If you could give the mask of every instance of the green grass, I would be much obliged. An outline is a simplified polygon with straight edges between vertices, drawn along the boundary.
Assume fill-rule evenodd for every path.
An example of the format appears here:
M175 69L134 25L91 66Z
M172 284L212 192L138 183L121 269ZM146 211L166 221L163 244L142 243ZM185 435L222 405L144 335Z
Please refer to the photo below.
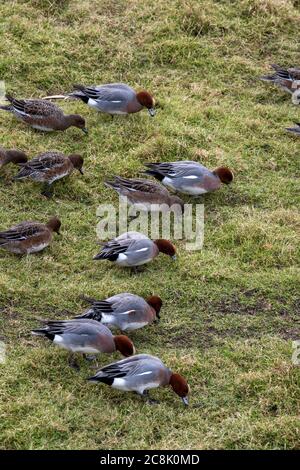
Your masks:
M72 83L102 83L120 81L152 91L159 103L158 115L152 120L145 111L127 118L102 116L79 102L61 102L66 112L78 112L86 117L89 130L87 137L74 127L64 133L40 134L1 111L0 118L2 146L21 148L31 156L47 150L82 153L85 160L85 177L76 174L55 186L55 197L49 201L39 195L39 187L30 182L11 182L15 168L8 167L0 173L1 229L27 218L45 221L53 213L62 217L62 233L47 250L35 256L20 258L0 252L0 334L8 347L6 364L0 366L0 447L6 449L214 449L299 449L299 367L292 365L292 340L299 339L299 277L297 247L299 223L297 191L299 140L285 133L284 128L299 118L299 111L283 92L256 79L269 70L269 64L299 65L299 2L280 0L200 1L158 0L74 1L22 0L1 3L0 78L6 81L7 91L25 98L70 91ZM212 168L224 164L234 169L235 183L199 200L205 203L205 242L201 252L187 252L184 241L177 243L179 254L178 264L161 255L137 277L106 263L91 261L96 251L96 210L99 202L118 202L115 194L103 186L103 180L114 174L137 176L144 162L193 158ZM144 296L155 293L164 299L161 323L131 334L138 351L159 355L170 367L186 376L191 386L191 407L185 410L178 398L165 388L153 393L162 403L154 407L143 404L137 397L85 382L92 371L86 363L78 374L68 367L66 354L44 341L31 337L29 329L38 324L38 318L63 318L83 310L80 293L101 298L126 290ZM102 365L121 356L99 358Z

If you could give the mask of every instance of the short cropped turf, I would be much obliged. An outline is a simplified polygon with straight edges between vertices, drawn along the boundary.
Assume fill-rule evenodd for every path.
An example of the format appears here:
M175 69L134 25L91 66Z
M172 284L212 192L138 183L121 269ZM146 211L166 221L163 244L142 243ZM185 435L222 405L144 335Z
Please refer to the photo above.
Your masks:
M0 230L26 219L45 222L53 214L62 218L62 233L43 253L20 258L0 251L0 337L7 347L6 362L0 365L0 448L11 449L299 449L300 368L292 363L292 341L300 339L298 245L299 215L297 194L300 140L283 130L299 119L299 108L292 105L289 95L256 78L268 72L270 63L299 66L299 35L300 5L298 0L180 1L146 0L16 1L0 2L0 79L5 81L6 91L22 98L39 97L71 91L73 83L97 84L121 81L153 93L159 106L156 118L150 118L146 111L125 118L101 115L77 100L57 103L68 113L80 113L87 119L88 137L74 127L63 133L42 134L25 126L8 113L0 112L1 146L22 149L30 156L49 150L83 154L86 175L75 174L56 185L54 199L46 200L35 183L11 181L17 169L7 166L0 174ZM140 174L144 162L184 160L192 159L212 168L225 164L234 170L235 183L196 201L205 204L205 237L202 251L186 251L184 240L176 242L179 256L176 264L163 254L136 276L107 262L92 261L98 249L96 232L98 204L108 202L118 205L117 195L102 184L104 180L116 174L134 178ZM138 351L159 356L169 367L187 377L191 390L190 406L187 410L169 388L152 391L161 404L150 406L136 396L86 382L95 369L83 360L80 373L68 367L66 352L30 334L41 318L57 319L69 318L85 309L81 293L101 299L125 290L143 296L158 294L164 299L160 323L130 334ZM100 366L121 358L117 355L99 357Z

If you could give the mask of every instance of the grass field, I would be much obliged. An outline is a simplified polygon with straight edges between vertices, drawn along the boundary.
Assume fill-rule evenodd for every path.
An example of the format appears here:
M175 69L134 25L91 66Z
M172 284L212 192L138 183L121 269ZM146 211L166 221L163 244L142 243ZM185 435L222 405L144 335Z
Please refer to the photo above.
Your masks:
M66 112L78 112L87 118L88 137L73 127L64 133L41 134L30 129L5 112L0 113L1 146L21 148L31 156L47 150L81 153L85 159L85 177L75 174L56 185L52 201L41 196L39 187L31 182L11 182L16 169L8 166L0 175L0 229L25 219L46 221L53 214L61 216L62 233L46 251L34 256L20 258L0 252L0 337L7 345L7 361L0 366L0 448L9 449L299 449L300 368L292 364L292 340L300 339L298 246L299 220L297 192L300 141L283 130L299 117L299 110L291 104L289 96L256 78L269 70L269 64L299 65L300 1L276 0L203 1L123 0L74 1L34 0L0 3L0 79L5 80L7 91L20 97L38 97L70 91L72 83L94 84L121 81L152 92L160 105L154 120L145 111L127 118L100 115L76 100L60 103ZM231 186L198 200L205 203L205 239L202 251L186 252L184 241L176 243L180 257L175 264L163 255L147 266L143 274L135 276L108 263L92 261L96 248L97 205L107 201L117 204L117 196L102 183L113 174L136 177L146 161L194 159L211 168L224 164L234 169L235 181ZM143 296L156 293L164 300L160 323L130 334L138 351L160 356L166 364L187 377L191 387L190 407L186 410L178 398L167 389L157 390L152 394L162 402L156 406L145 405L138 397L85 382L91 371L90 364L84 362L79 373L68 367L66 353L30 335L31 328L39 324L37 318L65 318L85 308L79 297L83 293L100 299L126 290ZM100 357L101 366L121 356Z

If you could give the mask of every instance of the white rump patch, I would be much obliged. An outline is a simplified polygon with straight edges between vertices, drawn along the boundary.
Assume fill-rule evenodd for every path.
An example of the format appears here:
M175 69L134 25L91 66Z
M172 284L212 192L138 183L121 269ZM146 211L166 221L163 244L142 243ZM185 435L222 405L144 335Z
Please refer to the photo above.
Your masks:
M60 345L62 345L61 343L65 342L64 341L63 337L61 335L57 335L57 333L54 338L53 343Z
M131 390L130 387L129 389L126 383L126 380L122 378L114 378L114 380L112 384L112 387L120 390L127 391Z
M118 262L123 261L127 261L127 255L126 255L122 253L121 252L118 256L117 260Z
M113 322L115 320L115 316L113 314L109 314L102 312L101 313L101 321L102 323L106 323Z
M88 103L89 106L93 108L99 108L100 103L93 99L89 98Z

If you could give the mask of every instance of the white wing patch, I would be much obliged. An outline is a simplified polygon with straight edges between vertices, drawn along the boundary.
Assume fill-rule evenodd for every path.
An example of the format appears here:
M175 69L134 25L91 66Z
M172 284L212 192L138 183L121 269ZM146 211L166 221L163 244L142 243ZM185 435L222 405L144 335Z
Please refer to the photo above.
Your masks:
M148 375L152 373L152 371L148 371L138 374L137 375L139 376Z
M135 310L129 310L127 311L118 313L118 315L126 315L131 313L135 313Z
M143 247L145 248L142 248L138 250L134 251L137 253L140 252L144 252L148 250L148 247Z
M183 179L198 179L198 176L194 175L190 175L188 176L184 176Z

